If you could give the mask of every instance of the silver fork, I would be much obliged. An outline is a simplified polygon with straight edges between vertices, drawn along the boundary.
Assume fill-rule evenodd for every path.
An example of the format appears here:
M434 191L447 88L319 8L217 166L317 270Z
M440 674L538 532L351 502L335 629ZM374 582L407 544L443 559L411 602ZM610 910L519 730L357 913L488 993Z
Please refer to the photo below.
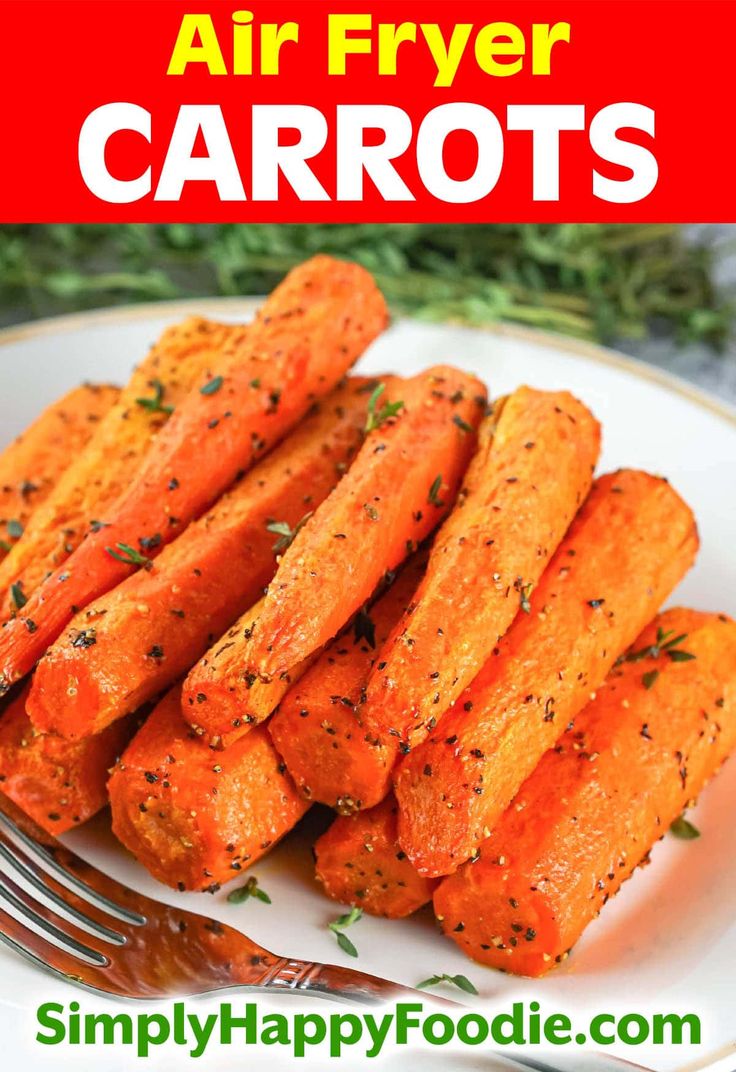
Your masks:
M181 996L201 995L232 987L255 989L272 993L294 992L355 1003L370 1004L405 998L437 1001L441 999L359 971L330 964L306 962L273 954L233 928L214 919L163 904L134 891L99 871L23 817L23 829L5 812L6 803L0 795L0 898L13 912L0 905L0 941L43 970L87 989L120 998L153 1000ZM556 1072L542 1060L503 1054L504 1066ZM637 1065L611 1059L610 1069L642 1069Z

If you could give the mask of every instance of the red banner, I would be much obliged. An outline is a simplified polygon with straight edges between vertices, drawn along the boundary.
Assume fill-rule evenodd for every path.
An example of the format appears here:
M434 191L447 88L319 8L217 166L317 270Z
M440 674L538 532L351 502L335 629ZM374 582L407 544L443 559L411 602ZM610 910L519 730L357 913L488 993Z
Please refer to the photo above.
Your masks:
M5 222L184 221L719 221L735 219L731 154L732 51L736 32L736 5L718 0L566 0L489 3L474 0L363 2L255 2L240 10L234 3L164 0L4 0L2 81L4 158L0 181L0 212Z

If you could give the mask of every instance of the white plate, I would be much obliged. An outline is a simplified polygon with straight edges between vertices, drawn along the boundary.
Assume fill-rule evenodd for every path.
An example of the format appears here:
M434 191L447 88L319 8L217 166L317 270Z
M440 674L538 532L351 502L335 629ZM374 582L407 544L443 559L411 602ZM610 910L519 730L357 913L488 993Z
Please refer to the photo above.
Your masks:
M405 922L364 918L350 933L360 951L359 968L412 985L437 972L464 973L476 983L484 999L500 1009L515 999L540 1000L545 1010L567 1012L582 1024L595 1011L695 1011L703 1017L704 1038L698 1051L621 1048L617 1053L663 1072L706 1067L732 1069L734 973L736 942L733 903L736 875L736 763L731 763L702 798L695 817L702 839L687 843L668 838L654 850L652 866L636 874L587 932L568 963L542 981L518 980L473 964L436 932L428 910ZM703 543L698 563L672 599L700 608L736 612L736 414L681 382L623 357L586 344L509 329L489 331L401 322L392 327L361 361L361 369L373 373L392 368L406 375L435 362L449 362L482 375L495 396L525 382L541 388L569 388L588 404L604 424L602 470L629 465L667 475L696 511ZM0 332L0 435L6 441L64 390L85 379L121 381L165 326L191 312L236 319L248 317L254 302L203 300L68 317ZM308 831L297 831L254 870L274 901L271 908L252 901L241 907L228 906L225 895L179 895L156 883L111 839L105 814L67 839L75 848L126 883L160 899L212 914L243 929L269 949L303 959L350 961L337 948L325 924L338 913L313 883ZM0 949L0 1007L5 1013L4 1051L31 1052L33 1068L59 1062L59 1050L26 1049L32 1033L32 1014L40 1000L68 1001L80 995L40 974ZM100 1054L77 1049L74 1067L91 1066ZM564 1051L556 1050L554 1064L569 1068ZM268 1053L268 1064L275 1068L278 1056Z

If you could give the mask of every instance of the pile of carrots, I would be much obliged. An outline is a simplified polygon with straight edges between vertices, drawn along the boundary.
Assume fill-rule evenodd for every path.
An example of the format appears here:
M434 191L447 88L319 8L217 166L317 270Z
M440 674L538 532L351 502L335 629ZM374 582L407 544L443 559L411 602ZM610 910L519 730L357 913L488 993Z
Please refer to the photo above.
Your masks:
M350 368L389 322L384 300L367 271L320 255L296 268L266 301L252 324L231 327L194 317L166 331L123 388L84 386L51 407L0 458L0 790L47 832L62 834L110 804L114 834L155 877L182 890L213 890L236 878L287 834L315 801L339 813L315 846L316 876L329 897L379 915L402 918L432 900L440 928L475 960L515 973L538 976L564 959L587 925L736 747L736 624L723 615L660 607L692 564L699 545L694 515L665 479L629 469L596 477L600 427L588 409L568 392L522 388L492 402L482 381L447 364L410 377L353 375Z

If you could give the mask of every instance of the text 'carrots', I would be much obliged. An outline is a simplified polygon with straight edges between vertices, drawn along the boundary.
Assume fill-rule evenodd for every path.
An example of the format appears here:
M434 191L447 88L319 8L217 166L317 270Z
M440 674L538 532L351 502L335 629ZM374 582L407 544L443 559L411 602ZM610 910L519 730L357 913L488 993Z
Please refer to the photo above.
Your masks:
M208 512L166 548L148 570L140 570L76 616L38 664L28 708L38 728L74 738L93 733L163 691L189 669L216 636L260 597L276 567L274 526L294 527L328 495L361 443L371 380L353 378L315 406L315 411Z
M590 412L568 392L541 392L523 386L510 395L481 427L480 444L470 464L458 502L436 537L424 580L382 650L370 678L360 718L378 736L391 732L415 747L472 680L518 612L528 608L530 594L589 489L599 450L600 429Z
M444 717L436 733L403 759L394 782L400 807L399 836L402 847L422 874L449 874L478 850L527 776L604 679L617 657L632 641L691 565L698 545L693 514L666 481L638 471L624 470L599 478L532 595L529 614L521 613L473 682Z
M154 876L167 885L190 890L213 890L251 865L291 829L309 807L292 784L264 726L255 729L225 752L215 752L198 739L181 719L179 689L170 690L130 744L111 777L109 787L114 833Z
M109 509L106 528L90 533L61 570L53 574L36 590L21 614L0 632L0 686L5 689L30 669L73 616L155 555L207 507L245 470L272 448L306 413L314 401L330 392L387 321L384 301L369 275L360 267L319 256L295 269L265 302L240 345L230 345L212 370L213 375L187 395L157 436L132 484Z
M474 960L520 974L539 977L562 960L586 927L736 747L736 623L724 617L673 608L660 616L646 629L555 748L547 753L480 850L480 858L441 883L435 894L435 909L444 931Z

